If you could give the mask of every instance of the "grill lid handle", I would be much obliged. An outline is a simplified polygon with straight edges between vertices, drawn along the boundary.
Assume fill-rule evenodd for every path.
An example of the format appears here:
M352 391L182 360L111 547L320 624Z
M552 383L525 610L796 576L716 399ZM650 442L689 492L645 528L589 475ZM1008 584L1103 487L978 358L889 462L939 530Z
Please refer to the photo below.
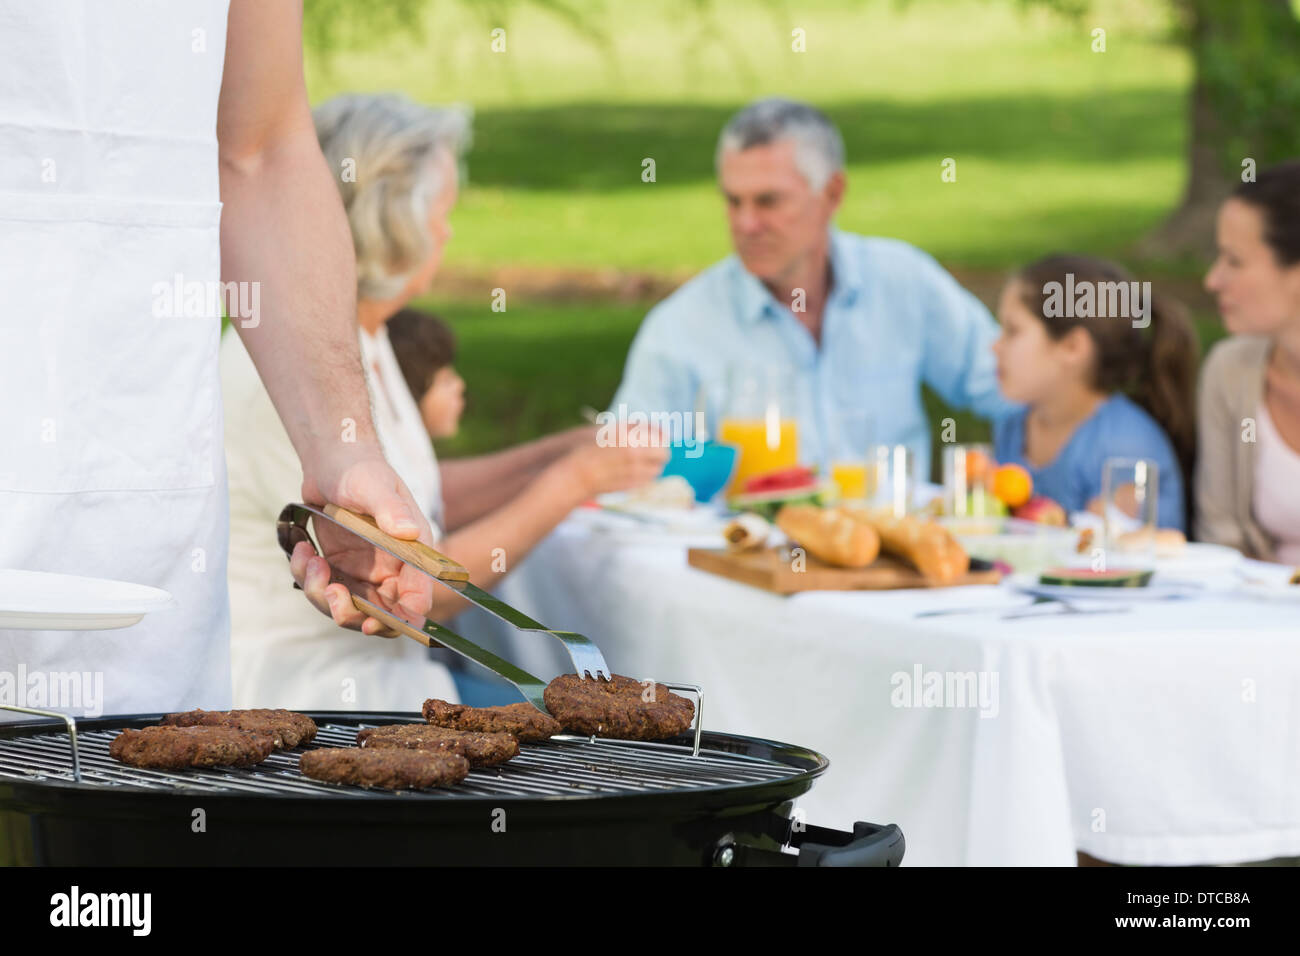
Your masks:
M761 844L728 841L714 849L713 864L719 866L798 867L898 867L904 855L905 843L902 831L896 824L882 825L858 821L850 832L804 824L796 829L794 819L774 813L771 827L764 835L775 844L798 848L798 854L787 853Z
M905 851L905 838L897 824L882 825L855 821L852 833L809 825L800 832L792 834L791 845L799 847L798 866L835 867L895 867L900 865Z

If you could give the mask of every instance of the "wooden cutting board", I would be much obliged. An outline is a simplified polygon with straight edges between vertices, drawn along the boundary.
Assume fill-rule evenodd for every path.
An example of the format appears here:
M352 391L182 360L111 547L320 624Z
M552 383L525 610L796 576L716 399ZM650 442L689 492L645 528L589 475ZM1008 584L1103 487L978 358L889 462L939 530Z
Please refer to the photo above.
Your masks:
M827 564L809 555L804 557L804 569L796 572L787 548L771 548L739 553L718 549L690 548L687 561L691 566L743 583L781 594L788 594L813 590L879 590L938 586L905 563L883 554L869 566L858 569L847 569ZM998 584L1002 574L994 568L973 569L953 585Z

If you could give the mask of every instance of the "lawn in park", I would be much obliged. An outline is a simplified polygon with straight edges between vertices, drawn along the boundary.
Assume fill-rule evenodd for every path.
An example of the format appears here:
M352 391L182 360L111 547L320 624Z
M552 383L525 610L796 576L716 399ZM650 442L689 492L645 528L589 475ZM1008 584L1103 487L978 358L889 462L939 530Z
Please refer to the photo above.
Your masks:
M1100 0L1078 21L1017 0L826 0L793 6L764 0L666 3L594 3L577 28L538 4L512 4L501 22L468 3L434 3L425 36L403 35L372 49L309 57L309 89L314 103L342 91L402 90L423 103L464 102L475 110L473 147L444 267L448 274L488 275L492 269L608 269L680 279L728 254L728 238L711 166L718 129L737 108L755 97L779 93L814 102L839 123L847 143L849 191L837 223L847 230L906 238L952 266L996 275L1051 250L1069 250L1119 257L1175 205L1183 184L1189 59L1170 38L1167 0ZM597 297L557 304L512 297L506 313L492 313L487 281L479 294L460 283L454 300L437 291L424 303L450 317L462 341L461 368L470 386L470 402L461 435L443 454L489 449L577 421L579 405L601 406L612 396L635 327L651 302L619 302ZM1196 263L1171 263L1158 270L1186 281ZM491 29L505 28L506 52L491 52ZM943 160L955 160L956 182L941 180ZM1106 52L1093 52L1096 29L1105 29ZM654 159L655 182L642 180L645 159ZM793 30L803 30L804 52L792 51Z

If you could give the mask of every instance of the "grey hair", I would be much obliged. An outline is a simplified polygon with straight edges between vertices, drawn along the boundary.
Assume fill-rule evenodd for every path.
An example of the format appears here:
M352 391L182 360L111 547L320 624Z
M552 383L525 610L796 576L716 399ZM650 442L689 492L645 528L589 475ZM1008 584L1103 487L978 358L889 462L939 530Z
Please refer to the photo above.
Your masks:
M797 167L814 190L822 189L833 173L844 168L845 150L840 132L826 115L810 105L782 98L773 97L753 102L730 119L720 134L715 155L715 168L720 170L723 153L729 150L743 150L787 139L794 141Z
M434 241L429 229L430 206L445 186L434 162L440 151L447 150L458 163L470 142L472 114L468 107L429 107L414 102L399 94L344 94L319 105L312 113L319 143L339 187L348 218L356 254L358 297L385 301L398 295L431 254Z

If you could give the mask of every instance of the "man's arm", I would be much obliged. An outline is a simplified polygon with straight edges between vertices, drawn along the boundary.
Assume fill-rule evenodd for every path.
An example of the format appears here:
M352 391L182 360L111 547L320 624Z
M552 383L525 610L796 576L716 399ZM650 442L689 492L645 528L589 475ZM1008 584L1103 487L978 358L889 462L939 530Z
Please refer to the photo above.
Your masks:
M218 119L222 216L223 280L259 283L261 314L254 320L232 318L300 457L307 458L338 442L345 418L356 422L358 445L375 441L359 354L355 320L355 261L344 211L317 142L301 74L300 19L296 3L263 3L235 0L230 7L228 43Z
M983 418L996 419L1016 407L1003 398L998 386L992 345L999 335L998 324L986 307L928 255L916 250L919 259L917 280L926 284L922 300L925 311L925 355L922 378L951 406L970 409Z
M373 515L382 529L397 537L432 542L429 526L404 485L384 459L374 432L356 332L354 256L344 210L316 139L302 74L301 4L287 0L231 0L217 127L223 209L221 235L223 281L258 283L260 312L256 319L232 317L303 464L303 498L310 503L331 502ZM330 584L332 569L370 586L391 606L398 604L421 617L432 599L432 582L375 551L348 550L346 535L317 528L325 559L334 558L334 568L301 543L289 566L311 602L341 623L374 634L382 625L352 609L344 584Z

